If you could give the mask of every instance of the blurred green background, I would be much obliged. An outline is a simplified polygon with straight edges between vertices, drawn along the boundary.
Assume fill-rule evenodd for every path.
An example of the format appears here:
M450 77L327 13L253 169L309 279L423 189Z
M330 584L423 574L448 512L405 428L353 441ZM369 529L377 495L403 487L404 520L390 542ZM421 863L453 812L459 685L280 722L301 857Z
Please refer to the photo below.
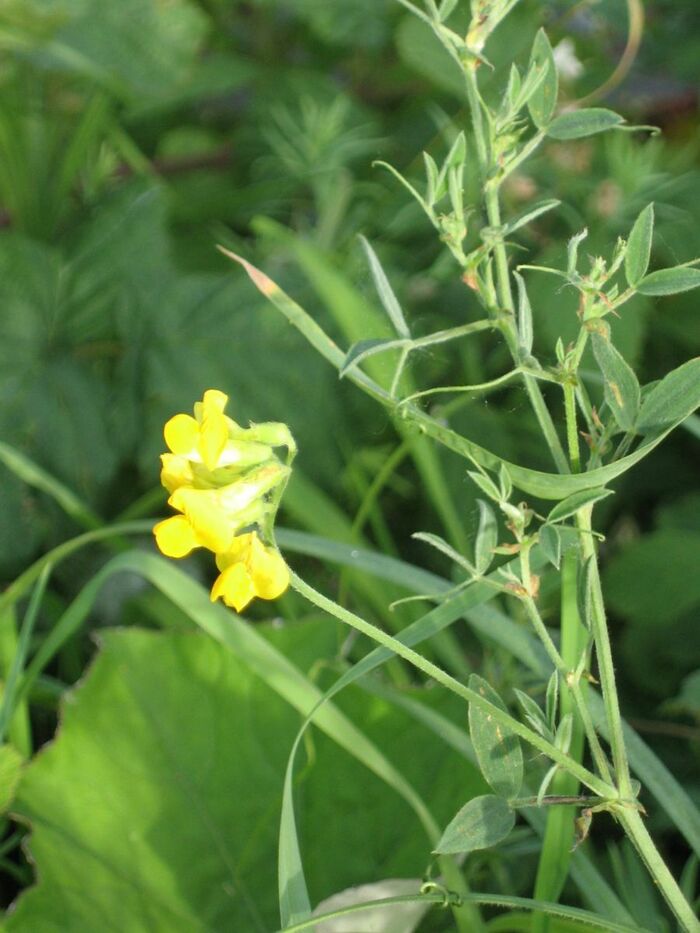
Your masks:
M82 496L105 521L112 521L144 495L141 514L162 514L157 488L163 422L214 385L230 393L233 418L288 421L300 445L299 467L282 518L284 524L347 540L360 540L351 524L369 484L399 440L385 416L338 377L214 248L219 242L247 256L313 312L344 348L360 337L381 336L376 301L356 236L362 232L376 247L417 333L463 323L478 310L419 210L373 160L388 160L409 176L421 174L420 151L443 152L466 119L459 80L426 29L391 0L166 0L0 0L0 439L18 448ZM659 124L665 134L649 140L621 133L575 143L550 143L506 186L506 208L513 213L532 197L558 196L563 207L537 221L518 245L524 261L557 262L566 238L587 225L586 253L606 252L651 199L657 208L656 266L685 262L700 253L699 5L648 0L641 47L632 69L604 101L633 121ZM627 714L695 795L700 741L700 642L696 637L700 590L700 493L697 487L699 422L694 419L626 477L605 505L604 572ZM564 98L573 101L593 92L611 74L627 42L627 5L621 0L577 3L522 0L488 51L495 64L527 59L534 30L544 24L560 54ZM623 352L647 382L699 352L700 329L695 292L658 303L637 297L614 324ZM54 503L0 465L0 585L9 583L30 561L78 531ZM403 461L368 521L364 541L422 563L432 559L408 539L412 530L438 528L445 513L409 461ZM541 465L542 447L518 389L464 407L459 428L487 447L532 465ZM442 348L419 360L414 373L420 385L479 382L503 371L503 347L487 343ZM553 361L556 337L575 331L575 299L545 279L529 279L541 359ZM151 594L124 584L97 603L92 628L122 622L151 625L159 610ZM45 632L106 557L98 548L60 567L40 622ZM445 456L448 496L467 530L475 522L475 495L458 463ZM83 637L60 656L51 674L63 684L79 678L95 647ZM471 642L467 649L508 682L508 664ZM349 602L372 615L377 609L358 589ZM55 718L48 702L38 733L49 738ZM557 593L544 591L543 601L554 613ZM335 587L338 579L327 570L323 585ZM284 612L299 611L290 596ZM193 574L210 573L194 561Z

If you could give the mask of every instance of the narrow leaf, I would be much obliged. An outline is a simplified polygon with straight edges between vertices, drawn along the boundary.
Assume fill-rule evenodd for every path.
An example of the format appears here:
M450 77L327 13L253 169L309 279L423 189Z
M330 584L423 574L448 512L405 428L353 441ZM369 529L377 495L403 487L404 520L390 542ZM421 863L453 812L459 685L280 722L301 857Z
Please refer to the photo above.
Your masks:
M577 578L577 601L579 617L588 629L592 630L592 607L591 603L592 583L593 557L588 557L583 565L579 567Z
M557 570L560 568L562 547L561 538L559 530L555 525L545 524L540 528L539 535L539 544L543 554L546 558Z
M475 564L478 574L484 574L492 563L494 549L497 545L497 538L498 530L496 516L490 506L484 501L479 498L480 520L475 545Z
M649 265L654 225L654 207L652 202L641 211L634 224L629 237L625 259L625 271L627 280L630 286L634 287L641 281L646 274Z
M688 291L700 286L700 269L689 267L679 266L654 272L644 277L636 286L638 293L648 296L660 297Z
M550 730L545 715L539 705L527 694L517 688L514 688L517 697L528 721L543 737L550 738Z
M528 109L535 125L540 129L544 129L549 125L555 111L558 94L558 77L550 42L544 30L540 29L535 38L530 59L530 65L547 70L544 78L528 101Z
M647 395L641 407L636 429L642 434L654 434L660 431L664 431L685 417L700 405L700 358L694 358L667 374Z
M410 338L410 332L405 320L402 310L379 260L370 244L365 237L360 236L360 240L367 256L375 285L382 304L388 315L398 335L404 338Z
M612 343L609 338L598 334L592 334L592 344L595 357L604 379L604 387L605 399L621 429L627 432L633 430L639 413L641 394L639 383L634 372Z
M521 354L521 357L527 357L531 355L533 346L534 335L532 311L524 279L518 272L514 272L518 287L519 300L518 303L518 341Z
M403 346L405 342L405 338L397 339L378 338L359 341L351 346L345 358L339 371L339 377L343 377L351 367L357 365L363 360L375 354L386 350L395 349Z
M559 503L552 509L547 518L547 523L550 524L564 520L575 514L580 508L593 503L613 494L613 491L600 487L596 487L579 491L566 498Z
M491 795L485 795L471 799L456 815L445 830L434 851L439 854L452 854L465 853L494 846L509 835L515 824L515 814L508 804L503 798Z
M412 534L412 538L425 542L447 556L456 563L472 573L474 569L464 557L460 553L441 537L435 534L424 532L419 532Z
M496 502L499 502L501 498L499 490L490 478L480 473L473 471L467 471L468 474L475 483L489 498Z
M573 729L573 717L571 713L567 713L562 719L557 729L555 737L555 745L561 750L567 754L569 750Z
M584 228L581 232L575 235L568 241L567 248L567 271L570 276L576 271L578 256L578 248L581 242L587 238L588 234L587 228Z
M492 716L470 703L469 708L469 718L470 732L475 751L483 774L495 793L506 798L516 797L520 790L523 778L523 758L519 738L510 729L495 721ZM469 677L469 687L494 705L505 711L506 707L499 696L484 679L474 674Z
M537 204L517 216L504 225L504 234L506 237L529 223L537 217L554 209L560 205L561 201L554 199L548 199Z
M442 0L439 9L439 16L441 21L445 20L449 17L456 7L458 0Z
M624 118L618 114L604 108L586 108L563 113L552 122L545 131L550 138L561 140L572 140L586 137L606 131L624 124Z
M555 670L551 675L549 679L546 691L546 717L551 731L555 730L558 709L559 687L559 672Z
M438 199L437 195L438 179L438 171L437 166L434 160L427 152L423 152L423 157L426 171L427 183L427 187L425 199L428 206L432 207Z

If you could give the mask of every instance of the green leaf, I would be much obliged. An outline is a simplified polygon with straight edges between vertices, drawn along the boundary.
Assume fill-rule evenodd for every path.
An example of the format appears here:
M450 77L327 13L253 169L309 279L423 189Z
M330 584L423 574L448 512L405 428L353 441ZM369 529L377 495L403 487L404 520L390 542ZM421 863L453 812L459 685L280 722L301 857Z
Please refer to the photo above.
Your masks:
M476 755L485 778L497 794L508 799L516 797L520 790L523 778L523 760L519 737L503 725L495 722L490 715L470 703L469 708L469 718L470 732ZM506 711L506 707L499 696L482 677L474 674L469 677L469 686L494 705Z
M614 491L599 487L597 488L585 489L575 493L559 503L552 509L547 518L547 523L550 524L562 521L574 515L580 508L598 501L608 496L613 494Z
M605 108L586 108L564 113L557 117L546 129L546 134L551 138L559 140L572 140L586 137L619 127L625 122L623 117Z
M543 499L554 500L564 499L575 492L606 484L621 475L650 453L676 425L691 413L697 405L691 398L686 406L679 405L677 410L679 417L656 432L651 432L633 452L613 462L585 473L565 475L534 470L505 460L456 432L427 413L411 406L402 406L400 425L413 425L420 433L436 440L450 450L485 469L497 471L504 463L514 484L526 493ZM345 355L307 312L281 289L264 273L246 261L226 250L221 251L243 265L254 284L305 337L331 365L340 370ZM349 373L349 378L375 399L390 408L395 409L395 402L381 386L362 371L355 369ZM450 515L445 501L440 508L440 512L447 524ZM487 496L492 493L484 489Z
M642 404L637 425L639 433L647 435L666 430L677 423L700 406L700 357L689 361L667 374L649 393Z
M539 544L542 551L547 560L557 569L560 568L562 548L561 538L559 530L556 526L548 524L544 524L540 529L538 534Z
M551 738L550 730L545 715L537 703L528 695L517 688L514 688L516 695L530 725L544 737Z
M554 209L560 205L561 201L554 199L548 199L529 208L506 223L503 229L503 235L508 236L529 223L538 217Z
M594 354L604 379L604 387L605 399L621 429L628 432L633 430L639 413L641 393L636 375L608 337L597 334L592 334L592 343Z
M661 297L691 290L700 286L700 269L682 266L678 266L657 271L646 276L637 283L636 290L643 295L657 297Z
M493 552L497 544L498 527L496 517L490 506L484 501L479 498L478 502L480 513L479 525L475 543L475 566L478 573L483 574L488 570L493 560Z
M373 339L361 340L351 346L346 355L342 365L339 371L339 378L345 376L350 368L357 365L361 362L369 357L381 352L402 347L405 342L403 338L399 339L375 338Z
M515 824L515 814L507 802L501 796L485 795L474 798L461 808L445 830L434 851L441 854L451 854L466 853L494 846L509 835Z
M530 98L528 102L528 109L535 125L540 129L544 129L549 125L555 111L558 94L558 76L550 42L544 30L540 29L535 38L531 53L530 62L540 68L546 68L546 74L542 82Z
M410 339L410 332L400 305L376 254L369 242L364 236L360 236L360 241L366 253L375 285L382 304L388 315L399 337Z
M652 202L641 211L634 224L629 237L625 259L625 271L627 280L630 286L635 287L645 276L649 265L654 225L654 206Z
M519 298L518 307L518 339L520 352L522 357L527 357L531 355L533 346L534 334L532 312L530 301L528 296L524 279L518 272L513 272L517 282Z
M500 491L489 477L474 471L466 471L472 480L492 501L499 502L501 498Z

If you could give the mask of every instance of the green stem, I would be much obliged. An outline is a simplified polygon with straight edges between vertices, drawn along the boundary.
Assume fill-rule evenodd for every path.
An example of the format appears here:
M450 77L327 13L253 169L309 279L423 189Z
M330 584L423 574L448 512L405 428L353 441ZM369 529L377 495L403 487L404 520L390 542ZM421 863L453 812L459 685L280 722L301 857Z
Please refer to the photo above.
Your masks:
M699 933L700 924L693 910L657 849L638 810L621 808L616 811L617 817L628 835L666 901L678 920L682 929L688 933Z
M572 675L580 656L580 650L577 654L569 647L571 658L569 664L557 649L545 626L532 597L526 597L523 601L529 618L549 657L568 689L562 696L562 713L569 712L564 701L565 695L572 701L579 715L594 759L603 779L612 785L613 783L606 757L595 729L592 718L584 697L579 680ZM575 645L578 649L578 640Z
M474 70L468 65L465 70L467 94L470 107L482 183L485 193L485 202L489 226L497 230L501 227L500 205L497 187L489 183L489 147L487 143L481 102ZM508 314L508 318L502 322L502 330L514 361L518 365L520 361L514 319L514 307L506 250L503 240L500 236L494 244L497 296L502 307ZM561 473L569 473L568 463L550 413L547 408L537 380L527 374L523 374L523 380L532 406L556 466Z
M592 613L592 625L602 693L606 712L614 768L620 796L625 799L632 799L634 795L632 788L622 726L622 720L616 685L611 646L600 579L595 541L592 533L592 505L583 508L577 513L576 521L580 534L580 544L583 561L591 560Z
M425 674L463 699L488 713L494 720L506 726L557 764L573 774L594 793L607 799L617 796L616 789L565 754L561 750L503 710L489 702L477 692L464 685L421 655L404 645L397 639L322 595L294 573L291 574L291 582L294 589L316 606L408 661Z
M575 828L576 808L572 806L559 806L553 808L548 814L533 896L538 900L556 901L560 895L567 877ZM577 582L577 555L571 552L563 556L561 579L561 653L565 664L571 671L577 666L581 653L585 649L587 634L578 617L576 588ZM579 783L576 778L564 772L558 772L553 779L551 790L554 795L576 795L579 790ZM569 754L578 761L582 761L584 741L584 730L582 720L575 718ZM538 912L533 919L533 933L546 933L550 926L548 916ZM572 712L575 697L566 690L561 692L561 715ZM582 691L577 699L587 709Z

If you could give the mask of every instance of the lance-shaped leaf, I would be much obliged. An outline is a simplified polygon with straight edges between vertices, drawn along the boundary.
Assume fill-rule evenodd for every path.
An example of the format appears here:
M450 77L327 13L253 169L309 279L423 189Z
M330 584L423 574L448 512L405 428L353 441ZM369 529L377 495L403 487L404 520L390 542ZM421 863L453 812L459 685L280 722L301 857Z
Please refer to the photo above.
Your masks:
M484 501L479 498L480 519L475 544L475 566L478 573L482 574L487 571L492 562L494 549L497 544L498 527L496 517L492 508Z
M375 252L365 237L360 236L360 240L367 256L375 285L382 304L388 315L398 335L403 338L410 339L410 332L401 308L385 273Z
M613 491L602 487L596 487L582 490L571 495L560 502L552 509L547 518L547 523L550 524L562 521L572 516L580 509L613 494Z
M439 854L452 854L465 853L494 846L509 835L515 824L515 814L505 799L492 795L485 795L474 798L461 808L445 830L434 851Z
M545 129L552 119L556 106L558 91L558 76L550 42L544 30L540 29L535 38L532 49L530 61L531 67L544 68L546 72L542 81L528 100L528 109L535 125L540 129Z
M577 604L579 616L587 628L591 631L593 622L592 591L592 576L594 560L590 555L578 570L577 581Z
M518 304L518 340L520 352L522 357L529 357L532 352L534 337L533 319L531 306L523 277L517 272L513 272L517 282L519 299Z
M636 286L638 292L646 296L659 297L675 294L691 290L700 286L700 269L684 266L679 266L654 272L644 277Z
M539 545L545 557L556 569L560 568L562 548L561 538L559 530L555 525L546 524L541 527L538 535Z
M561 201L554 199L548 199L537 204L531 207L514 218L504 225L503 232L504 236L508 236L522 227L526 225L539 216L552 210L560 205Z
M637 424L637 430L642 434L650 434L662 430L675 423L686 414L691 412L700 405L700 358L695 358L682 365L665 376L649 393L642 404Z
M483 775L496 794L508 799L516 797L520 790L523 778L523 756L518 736L493 719L491 715L470 703L469 708L469 721L471 738ZM469 687L493 704L506 711L506 707L499 696L484 679L475 674L469 677Z
M560 140L572 140L586 137L619 127L625 123L624 118L618 114L605 108L587 108L564 113L557 117L545 130L548 137Z
M536 701L519 689L515 688L515 692L526 718L530 724L539 734L548 739L551 739L551 732L545 714Z
M376 354L387 350L400 348L406 345L406 338L395 339L376 338L359 341L352 345L348 351L339 370L339 377L342 378L350 368L357 365L364 360Z
M653 203L643 209L637 218L630 233L625 256L625 271L627 280L630 286L634 287L645 277L649 265L654 225L654 208Z
M595 357L604 379L604 387L605 399L621 429L627 432L633 430L639 413L641 394L639 383L634 372L611 342L609 338L598 334L592 334L592 344Z

